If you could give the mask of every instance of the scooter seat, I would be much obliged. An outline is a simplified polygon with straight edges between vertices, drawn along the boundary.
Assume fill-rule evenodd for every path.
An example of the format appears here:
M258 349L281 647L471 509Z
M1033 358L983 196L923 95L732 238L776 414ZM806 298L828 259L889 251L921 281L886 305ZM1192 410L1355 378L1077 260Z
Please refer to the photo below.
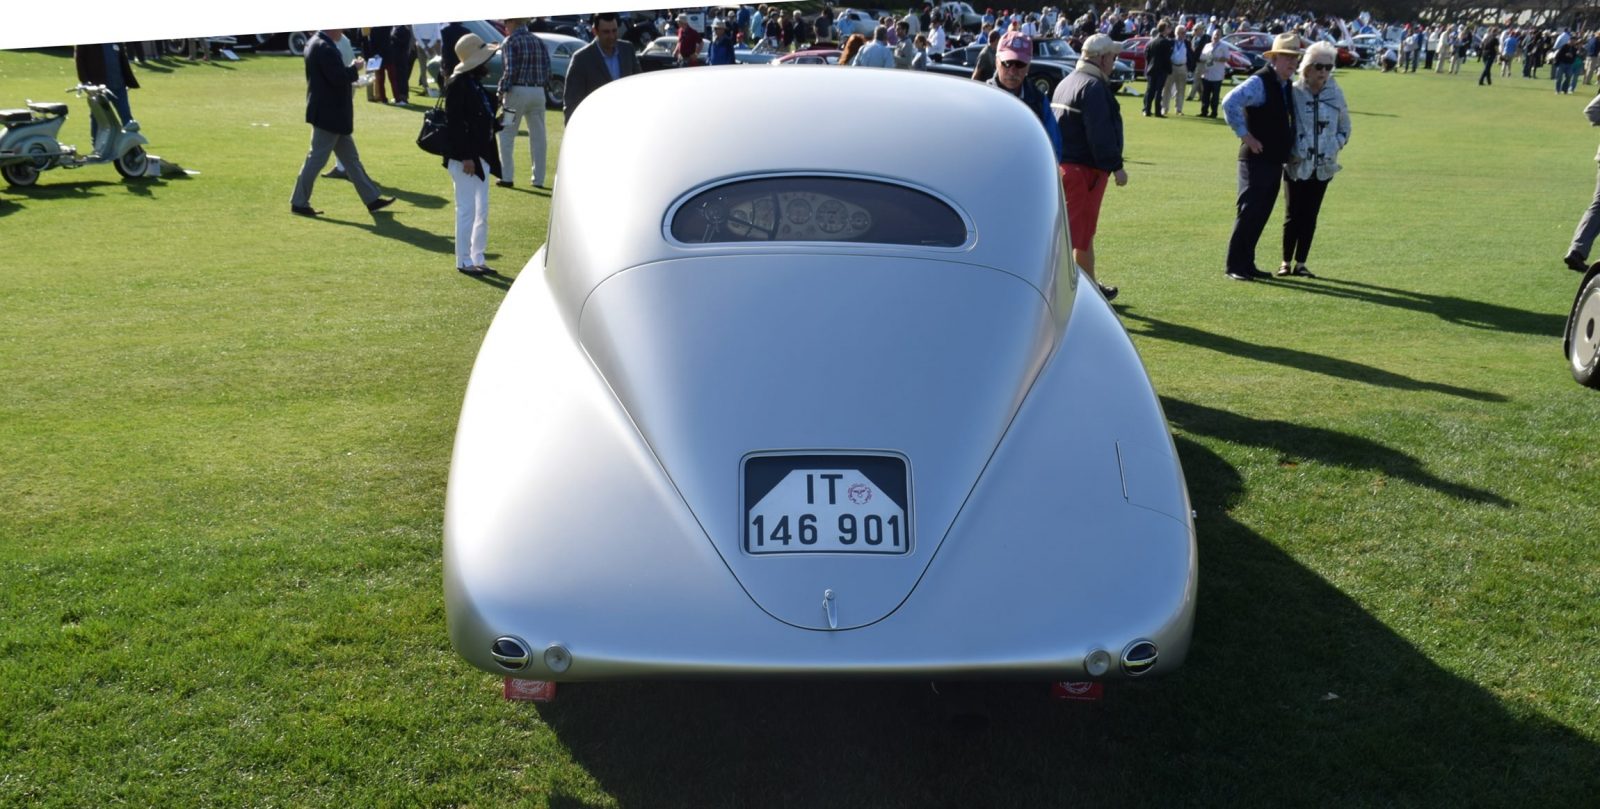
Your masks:
M46 114L59 115L63 116L68 114L68 104L59 102L28 102L28 109Z
M33 115L30 110L20 109L7 109L5 110L0 110L0 123L11 124L27 122L33 120Z

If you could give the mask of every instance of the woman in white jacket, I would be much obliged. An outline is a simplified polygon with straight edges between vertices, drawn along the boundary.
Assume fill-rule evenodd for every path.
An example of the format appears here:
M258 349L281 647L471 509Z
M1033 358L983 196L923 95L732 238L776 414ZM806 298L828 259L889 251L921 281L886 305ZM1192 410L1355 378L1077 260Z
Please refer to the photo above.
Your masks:
M1283 260L1276 275L1314 277L1305 264L1316 228L1318 216L1328 183L1339 169L1338 153L1348 142L1351 130L1351 119L1342 90L1332 78L1337 52L1331 43L1317 42L1307 48L1300 65L1299 75L1292 88L1295 123L1295 140L1285 172L1284 192L1286 211L1283 227Z

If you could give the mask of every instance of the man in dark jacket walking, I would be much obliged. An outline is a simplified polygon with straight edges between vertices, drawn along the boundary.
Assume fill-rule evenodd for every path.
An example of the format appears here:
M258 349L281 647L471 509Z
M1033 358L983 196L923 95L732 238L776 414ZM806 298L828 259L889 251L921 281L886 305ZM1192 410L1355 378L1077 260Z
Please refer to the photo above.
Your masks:
M382 196L365 172L353 139L353 108L351 87L364 67L364 60L358 58L347 68L336 44L344 34L339 28L317 32L308 43L304 55L308 89L306 120L312 127L311 146L296 183L291 200L291 211L298 215L315 216L321 213L310 206L310 199L315 181L331 153L337 156L369 212L375 212L392 204L395 198Z
M1480 56L1484 63L1484 70L1478 81L1479 86L1492 85L1492 77L1491 72L1497 60L1499 49L1499 37L1493 29L1485 38L1480 46Z
M1148 118L1153 114L1157 117L1165 117L1160 105L1162 93L1171 70L1173 43L1168 36L1168 23L1164 21L1158 25L1155 35L1146 49L1145 60L1147 82L1143 102L1143 115ZM1156 107L1152 111L1152 103Z
M1076 70L1057 85L1052 102L1062 140L1061 167L1063 188L1066 200L1073 259L1098 287L1108 301L1117 295L1118 289L1096 281L1093 240L1108 179L1113 178L1118 186L1126 186L1127 178L1123 163L1123 127L1118 102L1107 81L1121 47L1107 35L1095 34L1084 42Z

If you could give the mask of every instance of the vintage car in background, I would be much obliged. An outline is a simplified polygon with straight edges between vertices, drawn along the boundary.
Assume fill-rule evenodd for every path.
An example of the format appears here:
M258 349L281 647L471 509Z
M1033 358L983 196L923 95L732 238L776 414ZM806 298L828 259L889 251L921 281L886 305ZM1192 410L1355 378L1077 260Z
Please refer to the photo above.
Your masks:
M941 15L947 20L954 22L948 33L953 34L963 31L978 32L982 25L982 14L975 10L969 3L958 0L949 0L935 5L934 12Z
M587 43L578 38L562 34L541 32L534 34L545 44L550 60L550 75L546 87L546 108L560 109L563 103L567 70L573 54ZM495 25L486 20L470 20L462 23L471 33L476 34L487 43L497 45L503 43L505 37ZM487 63L489 74L483 84L492 88L498 83L504 70L504 57L497 51ZM442 63L441 57L435 56L430 59L425 67L432 81L438 84Z
M846 38L853 34L859 34L870 40L878 23L877 18L867 11L857 9L845 8L836 15L834 25L835 37L842 42Z
M678 39L677 35L665 35L655 39L637 54L642 73L678 67L675 55ZM766 64L777 60L784 53L775 46L763 41L751 47L741 43L736 44L734 52L735 64ZM697 51L700 66L706 65L710 41L703 41Z
M973 44L947 51L942 54L930 54L928 72L970 78L983 45ZM1052 94L1056 85L1074 70L1075 66L1067 63L1036 59L1030 63L1026 80L1047 97Z
M770 64L787 66L792 65L837 65L842 53L838 48L824 48L822 49L813 49L785 54L771 61Z
M1034 41L1035 60L1029 66L1028 79L1042 92L1050 96L1059 82L1076 69L1078 54L1065 39L1039 39ZM983 45L973 44L930 56L929 72L969 77L976 64ZM1133 71L1127 64L1119 60L1108 78L1114 92L1121 92L1126 83L1133 80Z
M653 40L642 50L636 54L642 73L678 67L675 54L679 37L675 35L664 35ZM697 51L699 63L704 65L709 44L703 39Z
M536 33L535 35L545 44L550 60L550 74L546 88L546 98L547 108L560 109L564 102L565 80L572 57L576 52L587 44L584 40L571 36L553 33Z
M726 67L654 72L599 87L568 122L545 242L515 280L482 343L460 413L445 503L443 575L448 631L455 651L481 670L529 681L805 676L1100 681L1172 672L1187 656L1195 611L1197 548L1185 481L1158 397L1119 318L1072 261L1054 154L1032 110L990 87L907 71ZM800 109L872 110L872 127L838 127L825 139L809 126L772 126ZM684 99L739 99L740 116L681 115ZM642 121L675 120L651 139L615 139ZM929 97L958 113L927 126ZM977 144L992 160L927 160L970 152Z
M1142 76L1146 75L1146 53L1151 37L1131 37L1122 42L1123 49L1119 56L1119 60L1128 64L1137 75ZM1229 62L1224 79L1244 75L1259 69L1265 63L1259 55L1255 55L1235 49L1229 53Z
M1581 284L1568 319L1563 346L1575 380L1588 387L1600 389L1600 261L1590 266Z
M1262 32L1235 32L1224 35L1223 40L1243 51L1260 56L1273 47L1274 34Z

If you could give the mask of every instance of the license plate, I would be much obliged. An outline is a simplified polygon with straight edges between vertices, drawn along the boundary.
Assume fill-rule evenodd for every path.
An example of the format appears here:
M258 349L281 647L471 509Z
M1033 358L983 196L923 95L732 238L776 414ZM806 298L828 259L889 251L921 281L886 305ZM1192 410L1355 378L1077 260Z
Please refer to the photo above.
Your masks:
M906 554L911 550L912 535L908 514L909 484L906 460L894 455L789 455L754 455L745 459L743 473L743 548L749 554L820 553Z

